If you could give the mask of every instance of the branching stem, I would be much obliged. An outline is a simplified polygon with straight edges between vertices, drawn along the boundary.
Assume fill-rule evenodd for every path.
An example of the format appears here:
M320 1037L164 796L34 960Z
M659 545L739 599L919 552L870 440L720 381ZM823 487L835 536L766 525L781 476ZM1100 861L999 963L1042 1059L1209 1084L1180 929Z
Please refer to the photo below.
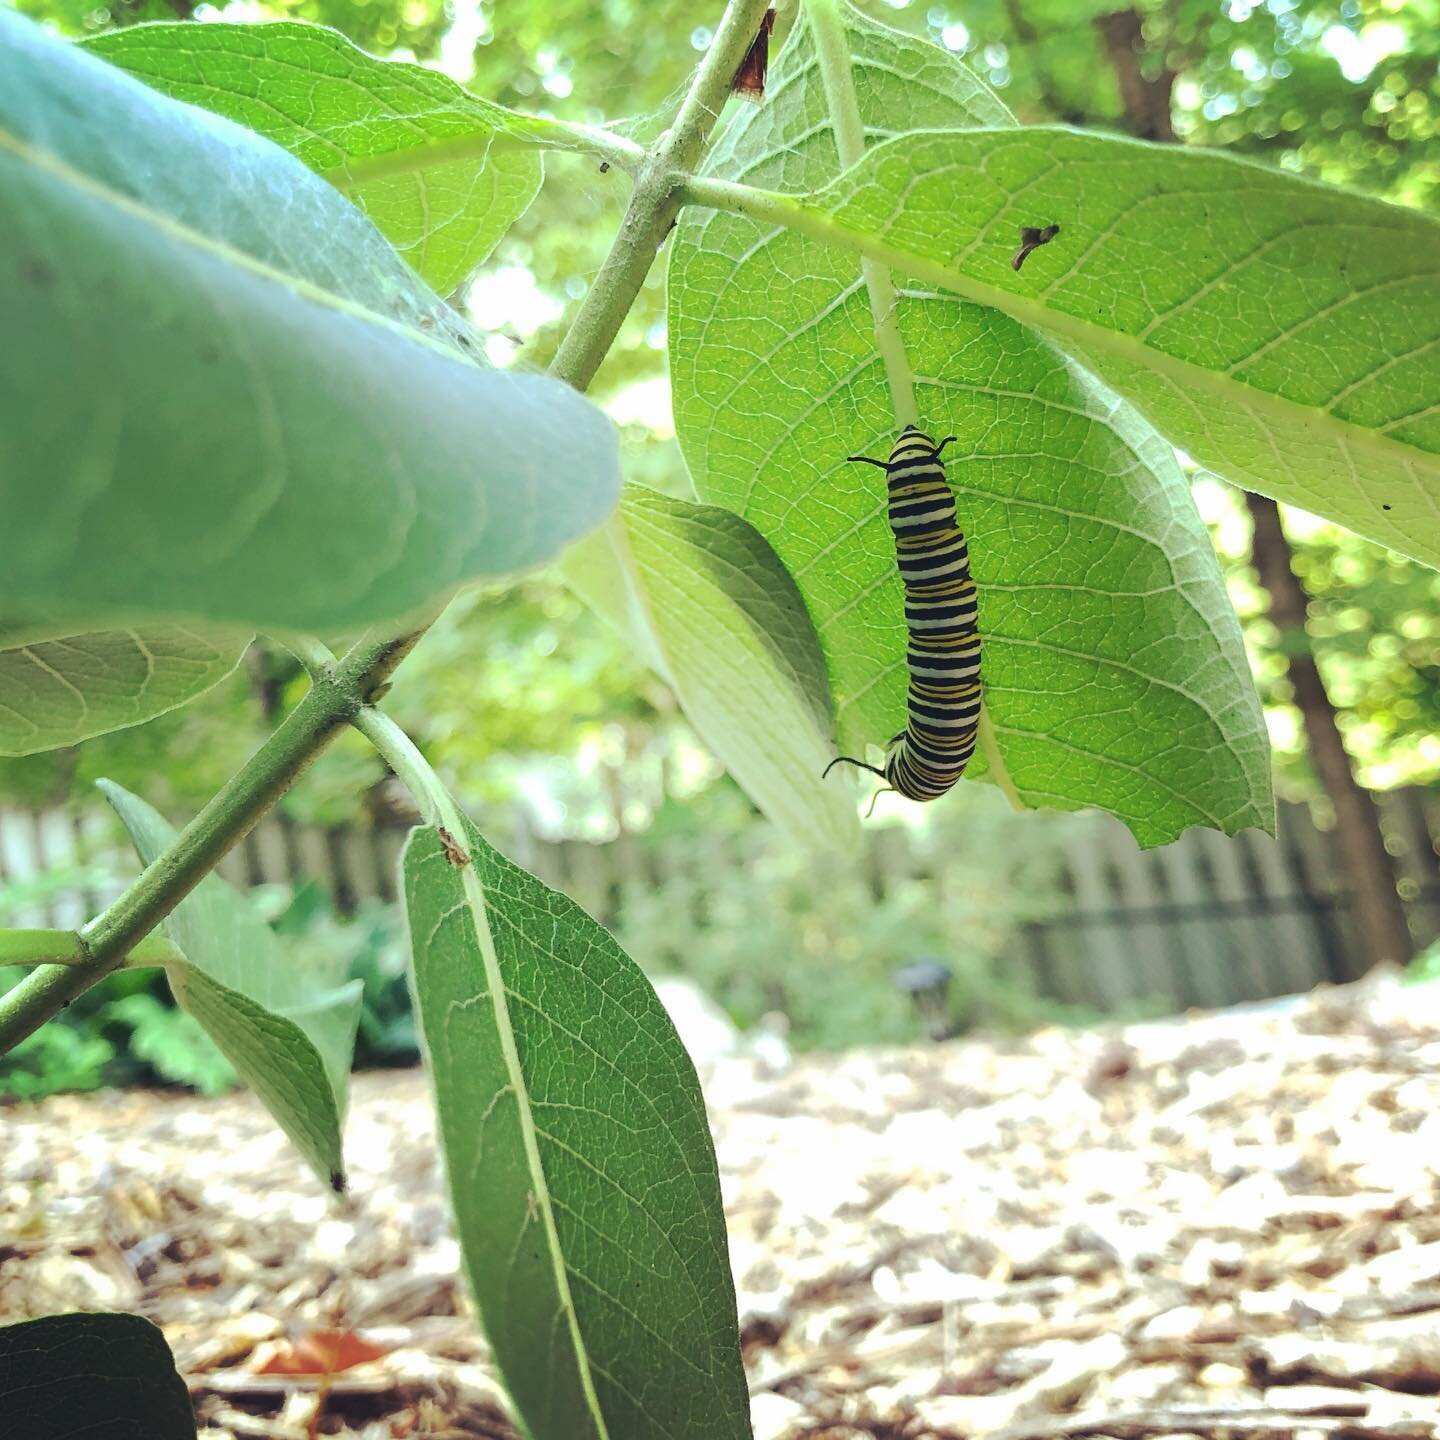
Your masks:
M551 373L585 391L643 286L658 250L681 207L681 183L698 164L727 97L735 73L760 27L769 0L731 0L672 125L639 168L630 201L615 241L551 367Z
M313 678L311 690L243 768L198 813L159 857L109 906L77 934L83 958L69 964L41 964L0 999L0 1054L19 1042L122 963L133 948L161 922L252 827L314 757L365 704L412 647L416 636L360 641L329 673Z

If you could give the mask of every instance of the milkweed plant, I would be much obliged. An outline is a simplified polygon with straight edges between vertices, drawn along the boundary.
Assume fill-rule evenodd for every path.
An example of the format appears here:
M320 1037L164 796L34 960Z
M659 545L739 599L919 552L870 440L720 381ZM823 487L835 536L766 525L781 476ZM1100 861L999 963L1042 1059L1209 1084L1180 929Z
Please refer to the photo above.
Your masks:
M982 656L966 780L994 785L1020 810L1101 808L1153 847L1198 824L1226 832L1274 824L1266 733L1219 568L1175 455L1426 562L1440 564L1440 228L1434 219L1227 155L1065 128L1024 127L957 57L827 0L782 10L766 75L767 0L732 0L658 139L505 110L427 68L369 57L333 30L299 24L150 24L71 44L0 8L0 722L0 751L16 754L73 744L184 704L231 670L257 631L290 648L309 672L309 690L232 780L178 832L137 795L106 787L145 864L137 880L78 931L3 931L0 965L29 967L0 1003L0 1051L17 1044L117 966L156 966L326 1185L345 1187L342 1126L359 995L281 964L271 934L212 869L330 740L351 726L377 747L423 814L402 858L412 977L457 1232L485 1335L522 1424L538 1440L735 1440L751 1433L716 1163L694 1068L641 969L587 913L495 851L384 709L407 653L457 588L550 563L663 674L701 737L773 821L822 848L852 843L863 794L827 766L842 754L884 771L908 725L907 612L884 479L847 456L885 457L908 426L949 441L941 474L966 540ZM629 191L628 209L547 374L489 368L481 336L447 303L539 193L546 151L579 152ZM160 1334L135 1316L76 1314L0 1330L0 1406L29 1435L125 1420L159 1440L196 1431ZM692 499L622 483L614 428L584 394L653 267L665 267L674 416Z

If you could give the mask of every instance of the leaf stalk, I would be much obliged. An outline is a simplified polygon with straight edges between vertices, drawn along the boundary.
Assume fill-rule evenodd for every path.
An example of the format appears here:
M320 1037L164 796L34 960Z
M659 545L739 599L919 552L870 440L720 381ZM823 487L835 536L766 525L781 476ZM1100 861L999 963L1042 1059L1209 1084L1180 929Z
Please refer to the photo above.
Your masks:
M0 929L0 967L16 966L29 967L46 964L72 966L90 963L92 956L78 932L55 929ZM122 963L129 968L164 968L185 963L185 956L178 946L164 936L152 935L141 940L128 953Z
M835 0L806 0L805 12L813 36L840 166L843 170L861 162L865 152L865 132L855 88L848 35ZM884 364L898 430L920 421L913 372L898 324L899 298L888 267L863 255L859 264L871 307L876 347Z

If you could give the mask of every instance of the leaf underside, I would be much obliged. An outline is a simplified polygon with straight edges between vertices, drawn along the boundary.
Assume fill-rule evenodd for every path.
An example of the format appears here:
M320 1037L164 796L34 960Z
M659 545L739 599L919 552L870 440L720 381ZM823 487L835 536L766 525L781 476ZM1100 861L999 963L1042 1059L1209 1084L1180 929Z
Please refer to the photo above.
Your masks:
M1273 825L1268 740L1217 560L1169 447L1124 401L1037 335L996 311L900 278L897 320L915 377L922 418L936 435L957 434L946 459L979 588L985 698L1009 774L1027 805L1104 808L1122 818L1145 846L1164 843L1194 824L1228 831ZM767 538L797 581L816 625L829 671L841 752L862 755L904 727L906 681L902 599L881 485L870 467L846 464L847 454L885 455L895 434L894 414L855 254L729 213L690 211L683 215L670 262L670 334L678 436L702 499L737 510ZM758 186L791 190L820 187L839 169L813 42L801 23L774 66L765 108L740 120L711 155L710 173ZM860 113L873 142L913 128L1008 123L1001 104L955 59L846 11Z
M502 858L466 822L463 865L435 828L415 830L406 849L404 871L416 994L459 1236L489 1344L534 1440L576 1440L608 1434L611 1440L745 1440L748 1412L715 1158L695 1071L649 982L606 932L571 901Z
M1440 566L1440 222L1431 216L1319 184L1233 156L1055 128L919 135L878 147L816 200L843 227L879 239L924 279L994 303L1046 331L1143 409L1175 444L1235 483L1303 507L1433 566ZM1009 263L1020 224L1059 223L1059 235L1016 272Z
M80 631L174 620L320 632L406 618L469 579L539 564L605 518L619 491L614 427L591 405L559 381L482 369L471 356L479 346L460 318L423 285L356 208L289 154L238 126L164 97L111 66L0 8L0 294L0 333L26 336L26 344L0 347L0 501L10 522L0 532L0 611L11 621Z
M24 755L71 745L91 737L141 723L182 705L215 685L233 670L248 646L248 636L169 626L56 636L8 643L0 627L0 755Z
M802 596L767 542L734 511L671 498L632 484L626 488L618 514L602 530L571 550L561 564L568 582L622 633L653 653L649 661L668 680L696 731L765 814L806 844L844 849L854 844L858 831L853 794L847 786L814 784L836 749L823 658Z
M317 969L284 952L272 931L243 896L212 872L165 920L165 928L188 962L173 969L168 977L178 1005L194 1016L322 1180L336 1190L344 1189L342 1130L351 1057L362 1004L362 982L339 983L340 975ZM120 817L146 865L169 847L177 833L152 807L113 782L102 781L99 786Z

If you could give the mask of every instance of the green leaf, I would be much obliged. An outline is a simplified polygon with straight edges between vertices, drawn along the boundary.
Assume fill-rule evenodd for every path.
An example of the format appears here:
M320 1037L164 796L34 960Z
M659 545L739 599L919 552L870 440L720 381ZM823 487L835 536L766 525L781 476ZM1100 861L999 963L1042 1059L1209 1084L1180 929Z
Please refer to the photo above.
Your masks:
M1142 408L1171 441L1229 480L1319 514L1430 565L1440 567L1440 220L1222 154L1056 129L914 135L879 146L815 198L818 209L894 267L1043 329ZM1055 224L1060 234L1016 272L1010 265L1020 226Z
M431 1072L459 1237L489 1343L520 1413L535 1440L730 1440L749 1436L748 1407L715 1157L695 1071L664 1009L644 976L604 930L572 902L505 860L457 815L447 835L428 827L413 832L404 856L406 903L412 940L415 992Z
M568 553L561 565L569 584L624 634L636 640L654 668L668 681L696 731L768 817L808 843L838 847L852 846L859 832L851 791L815 783L835 752L834 727L823 660L802 596L769 545L748 523L729 510L677 500L633 484L625 489L619 513L607 526Z
M442 294L452 291L480 264L538 193L542 177L541 156L533 149L505 148L504 140L534 124L472 95L442 73L412 64L379 60L360 50L338 32L318 26L284 22L260 25L175 23L131 26L86 41L90 49L166 94L222 114L275 141L346 191L409 263ZM414 169L351 182L347 172L362 173L365 161L404 155Z
M171 626L30 638L0 628L0 755L24 755L75 744L86 738L135 725L183 705L219 682L236 667L248 644L248 637Z
M96 1440L195 1440L196 1429L189 1395L160 1329L138 1315L115 1313L55 1314L0 1327L0 1414L4 1419L4 1434L19 1440Z
M362 982L335 985L336 976L316 973L288 956L250 903L218 876L211 873L169 916L164 926L189 963L172 966L167 973L178 1005L193 1015L324 1182L341 1191L344 1185L341 1131L347 1096L350 1061L362 1002ZM151 863L175 839L176 831L147 803L110 781L99 781L100 788L120 816L145 864Z
M1101 807L1121 817L1145 846L1164 843L1194 824L1228 831L1274 824L1265 728L1217 561L1169 446L1123 401L1044 340L995 310L903 283L896 312L923 419L936 436L959 435L946 458L979 589L986 704L1007 771L1028 806ZM682 216L671 257L669 326L677 431L701 499L737 510L766 537L797 582L821 638L843 752L862 756L904 727L906 682L902 599L882 485L869 467L846 464L848 454L884 455L897 429L857 255L781 226L693 208ZM713 155L710 173L756 186L819 187L839 169L829 109L810 31L801 23L774 65L765 107L742 117ZM904 128L1005 123L1003 107L956 58L875 24L844 8L861 121L874 139ZM967 773L979 779L987 768L978 756Z
M0 608L9 620L81 630L169 619L325 631L406 617L473 576L507 573L546 559L605 518L619 491L614 427L570 388L542 377L486 371L466 355L476 343L457 316L420 283L355 208L290 155L235 125L174 101L0 8L0 333L27 337L0 349L0 499L7 521L0 544Z

